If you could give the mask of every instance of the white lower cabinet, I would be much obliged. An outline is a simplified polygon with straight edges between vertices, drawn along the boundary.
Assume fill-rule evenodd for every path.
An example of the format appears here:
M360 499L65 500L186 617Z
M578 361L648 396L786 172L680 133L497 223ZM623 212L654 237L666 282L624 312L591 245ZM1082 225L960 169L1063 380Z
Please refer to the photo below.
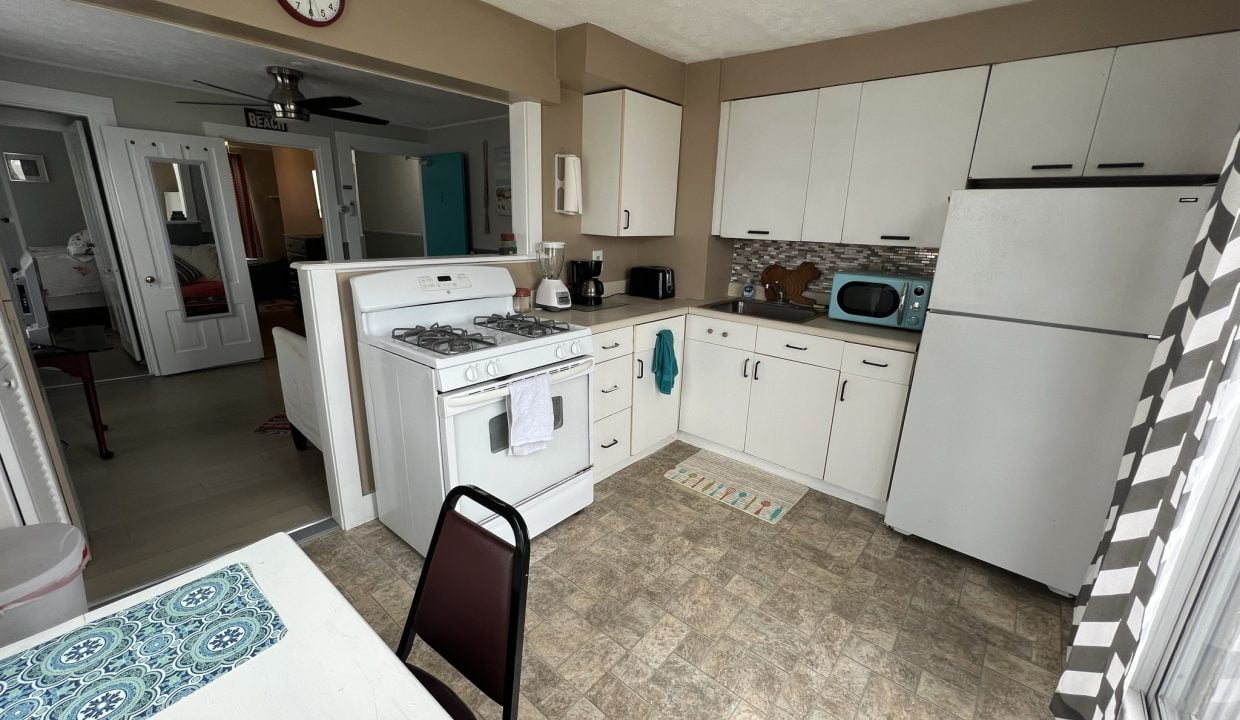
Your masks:
M632 388L632 420L631 451L633 455L640 454L676 433L679 426L682 390L685 374L683 365L685 352L685 316L639 325L634 328L634 354ZM652 368L655 346L658 333L665 329L672 332L676 358L681 372L675 379L671 394L665 395L659 392Z
M834 406L834 418L830 434L830 447L826 459L824 481L880 501L886 502L908 391L908 386L848 373L840 375L839 389Z
M744 451L749 454L807 475L822 477L832 436L832 416L839 371L764 355L756 355L753 367Z
M630 455L630 438L631 410L626 409L595 422L593 426L593 460L596 476L602 477L626 463Z
M686 432L740 451L744 449L746 436L746 421L750 399L750 371L754 361L752 352L691 339L686 342L685 360L683 368L684 386L679 427Z

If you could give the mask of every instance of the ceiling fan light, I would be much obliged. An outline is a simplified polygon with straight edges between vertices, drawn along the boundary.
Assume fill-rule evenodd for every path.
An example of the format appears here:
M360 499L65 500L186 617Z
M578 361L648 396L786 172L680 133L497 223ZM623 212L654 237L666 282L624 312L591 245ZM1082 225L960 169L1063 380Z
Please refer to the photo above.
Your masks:
M293 103L273 103L272 108L275 118L279 120L308 121L310 117L310 113L306 110Z

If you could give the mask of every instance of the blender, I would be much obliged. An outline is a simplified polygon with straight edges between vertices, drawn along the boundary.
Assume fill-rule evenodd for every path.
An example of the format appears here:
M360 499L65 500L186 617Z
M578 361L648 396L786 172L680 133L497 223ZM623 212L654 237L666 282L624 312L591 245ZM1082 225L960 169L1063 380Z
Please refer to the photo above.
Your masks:
M570 293L567 287L559 278L563 268L565 249L565 242L542 242L538 261L543 278L536 291L535 304L545 309L558 311L571 308L572 303Z

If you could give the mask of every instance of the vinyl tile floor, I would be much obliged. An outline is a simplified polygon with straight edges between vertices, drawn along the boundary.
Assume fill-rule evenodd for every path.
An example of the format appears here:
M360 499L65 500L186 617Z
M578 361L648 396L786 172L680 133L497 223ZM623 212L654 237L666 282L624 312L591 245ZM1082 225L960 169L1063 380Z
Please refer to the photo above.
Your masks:
M662 478L662 473L696 449L679 441L597 484L594 504L533 541L520 712L521 718L618 719L629 718L871 720L1029 720L1046 718L1070 624L1070 603L1040 586L928 542L900 535L883 526L880 515L812 490L775 526L756 520ZM412 598L423 559L377 521L347 532L337 532L312 540L304 549L389 645L395 646ZM410 659L445 680L484 718L499 718L499 708L420 642Z
M98 384L102 417L109 426L107 443L116 456L110 460L99 459L82 389L76 384L46 391L89 536L92 558L85 571L86 590L92 602L138 587L277 532L291 530L331 515L322 454L313 447L298 453L289 435L262 435L253 430L284 407L275 360L164 377L146 377Z

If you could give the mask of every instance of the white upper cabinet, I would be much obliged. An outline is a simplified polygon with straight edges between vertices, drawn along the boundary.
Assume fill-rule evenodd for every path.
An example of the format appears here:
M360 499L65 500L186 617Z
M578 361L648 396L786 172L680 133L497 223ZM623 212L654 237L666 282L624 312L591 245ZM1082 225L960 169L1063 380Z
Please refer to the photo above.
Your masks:
M681 107L631 90L617 90L585 96L583 100L582 173L583 199L582 234L614 236L669 236L674 235L682 111Z
M733 101L728 103L727 140L719 226L720 234L725 237L788 240L800 240L801 235L819 92L809 91Z
M973 178L1009 178L1082 176L1115 52L1114 47L1100 50L998 64L992 67L970 172Z
M862 89L860 83L821 89L818 94L817 109L801 239L814 242L839 242L843 226Z
M1240 117L1240 32L1220 34L1121 47L1117 49L1088 157L1087 175L1115 175L1218 174Z
M860 244L935 247L940 246L950 192L966 185L989 69L984 66L868 82L863 85L843 231L843 242Z

